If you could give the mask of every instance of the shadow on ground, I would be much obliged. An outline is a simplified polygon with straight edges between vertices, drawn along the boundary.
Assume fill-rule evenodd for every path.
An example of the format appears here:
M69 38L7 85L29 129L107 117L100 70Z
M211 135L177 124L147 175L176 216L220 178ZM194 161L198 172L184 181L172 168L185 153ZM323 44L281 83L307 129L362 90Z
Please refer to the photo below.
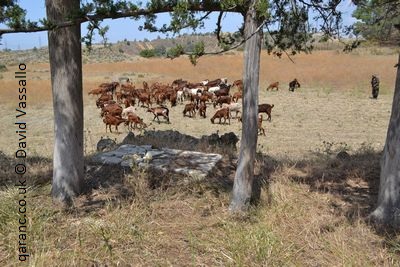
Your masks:
M340 156L321 153L312 155L311 159L295 162L288 160L280 160L261 154L257 154L255 184L255 203L259 197L262 187L268 187L272 180L284 175L294 182L309 185L309 190L332 194L342 201L342 203L331 202L334 212L339 215L343 215L351 222L361 217L366 219L377 203L377 196L379 184L379 161L382 154L372 150L364 149L352 154L348 154ZM133 201L138 195L138 182L144 183L148 190L160 189L162 190L174 187L178 190L189 182L186 176L174 175L164 175L160 173L149 171L125 169L118 167L94 164L87 158L85 184L85 190L76 203L77 209L86 212L102 208L108 203L119 203L123 201ZM234 177L237 165L236 151L226 149L216 146L212 147L202 144L198 147L190 147L199 151L219 153L223 154L223 160L219 162L209 176L200 182L208 188L217 193L229 194L232 189ZM52 162L49 158L37 157L29 157L26 162L31 186L38 186L51 183L52 169ZM16 163L15 159L0 153L1 162L0 187L13 186L19 177L13 170ZM155 138L154 142L159 144L160 140ZM152 144L151 140L147 139L148 144Z

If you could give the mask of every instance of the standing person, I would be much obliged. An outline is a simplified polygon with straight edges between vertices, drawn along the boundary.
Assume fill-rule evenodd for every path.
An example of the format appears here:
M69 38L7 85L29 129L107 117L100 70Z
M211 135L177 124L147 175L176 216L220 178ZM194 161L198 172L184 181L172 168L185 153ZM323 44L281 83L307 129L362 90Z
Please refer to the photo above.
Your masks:
M372 95L373 99L377 99L379 92L379 79L376 75L372 75L371 83L372 89Z

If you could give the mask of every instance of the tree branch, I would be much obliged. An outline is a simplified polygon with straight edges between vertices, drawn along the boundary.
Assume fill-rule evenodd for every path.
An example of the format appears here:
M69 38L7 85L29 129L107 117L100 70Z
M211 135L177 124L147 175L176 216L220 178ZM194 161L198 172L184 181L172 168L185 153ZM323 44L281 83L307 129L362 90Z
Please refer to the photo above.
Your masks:
M263 27L267 21L268 20L264 20L256 30L248 37L242 40L242 41L235 45L229 48L229 49L212 52L204 52L203 55L211 55L222 54L222 53L230 51L236 49L242 45L248 40L252 37L263 28ZM188 55L194 55L194 53L189 53L185 52L181 54Z
M97 14L91 15L87 14L74 20L71 20L55 24L51 26L45 26L30 28L3 29L0 29L0 36L4 34L11 33L22 33L37 32L51 30L59 28L69 27L77 24L81 24L93 20L115 19L132 17L147 16L157 14L165 13L169 13L174 11L173 7L169 6L164 7L155 9L138 9L130 11L121 12L117 12L112 14ZM195 12L222 12L220 11L235 13L241 13L241 10L237 7L223 10L220 4L215 3L206 6L196 5L189 6L188 10Z
M295 64L295 63L288 53L287 53L286 49L284 50L283 50L286 55L291 62ZM274 42L276 42L273 36L270 31L268 26L266 26L266 28L268 32L269 33L271 38L272 38Z

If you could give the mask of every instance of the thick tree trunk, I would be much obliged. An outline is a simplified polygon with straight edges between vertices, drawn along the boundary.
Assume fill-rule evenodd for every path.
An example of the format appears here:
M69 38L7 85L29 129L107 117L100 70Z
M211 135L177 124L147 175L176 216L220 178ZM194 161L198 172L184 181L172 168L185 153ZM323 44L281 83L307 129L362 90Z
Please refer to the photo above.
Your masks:
M257 120L258 118L258 94L259 80L260 58L262 39L262 30L255 34L245 43L244 58L244 75L243 79L244 85L244 95L242 100L243 106L243 116L242 135L238 165L235 176L232 197L229 209L233 212L240 211L245 211L249 206L253 191L254 165L256 152L258 132ZM245 21L245 38L247 38L256 31L260 24L260 20L256 18L255 1L254 0L246 14Z
M371 215L372 219L379 223L390 224L396 227L400 227L400 68L398 64L394 96L392 106L392 110L387 133L386 141L381 162L380 185L378 200L378 206ZM400 53L398 61L400 64Z
M54 199L68 205L72 203L73 197L80 193L83 185L84 171L83 136L83 105L82 82L81 40L80 25L70 27L51 30L48 32L50 65L51 69L51 79L53 96L55 141L54 145L52 195ZM72 14L76 13L80 6L80 0L46 0L47 19L54 22L66 20Z

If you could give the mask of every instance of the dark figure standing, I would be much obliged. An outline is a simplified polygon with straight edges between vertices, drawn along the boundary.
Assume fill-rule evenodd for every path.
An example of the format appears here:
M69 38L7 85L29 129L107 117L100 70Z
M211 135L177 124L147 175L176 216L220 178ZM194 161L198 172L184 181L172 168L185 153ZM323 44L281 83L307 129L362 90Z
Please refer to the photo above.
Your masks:
M372 89L372 95L373 99L377 99L379 92L379 79L376 75L372 75L371 83Z

